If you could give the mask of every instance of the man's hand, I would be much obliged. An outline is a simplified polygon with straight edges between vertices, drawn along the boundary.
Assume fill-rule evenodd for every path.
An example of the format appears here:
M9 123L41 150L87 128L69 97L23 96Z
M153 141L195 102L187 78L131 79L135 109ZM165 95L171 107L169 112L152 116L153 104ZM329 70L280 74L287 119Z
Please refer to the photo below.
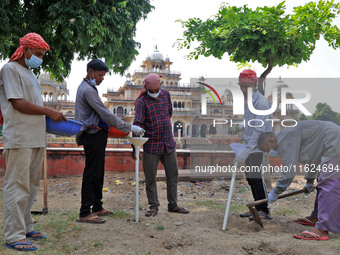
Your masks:
M145 132L146 131L142 128L136 125L132 125L131 127L131 131L137 135L143 136Z
M48 111L50 112L46 115L49 117L54 121L56 122L61 121L63 120L68 121L67 119L61 112L53 110L54 109L49 109L52 111Z
M306 193L310 193L310 192L314 191L314 185L313 187L314 179L313 181L307 180L307 181L304 187L306 189Z
M274 189L269 193L268 198L268 203L271 203L277 201L278 197L278 195L275 191Z
M239 166L243 164L244 161L248 158L249 154L244 150L239 153L238 154L234 160L234 163L237 162Z

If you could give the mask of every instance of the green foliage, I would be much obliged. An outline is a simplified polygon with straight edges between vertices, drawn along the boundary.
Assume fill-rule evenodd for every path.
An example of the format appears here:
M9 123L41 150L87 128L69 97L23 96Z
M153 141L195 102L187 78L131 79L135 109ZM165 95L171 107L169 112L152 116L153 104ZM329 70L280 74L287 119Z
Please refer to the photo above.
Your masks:
M250 62L258 62L268 69L262 73L261 78L265 78L274 66L295 65L299 64L303 61L308 61L315 47L316 42L322 35L332 48L336 49L340 47L340 32L338 26L330 24L333 20L340 12L340 4L333 1L321 1L319 3L311 2L299 7L294 8L293 14L285 14L285 1L274 7L259 7L254 10L245 6L241 7L231 6L227 4L221 6L217 14L213 17L204 21L199 18L191 18L186 21L180 21L185 29L182 39L178 39L178 48L181 49L185 48L190 49L194 44L199 43L187 57L190 59L196 59L200 56L213 56L220 59L226 53L230 56L230 60L237 63L244 64Z
M298 120L300 121L305 120L316 120L331 121L338 125L340 125L340 113L338 113L332 110L330 106L326 103L319 103L316 105L316 109L311 117L307 117L303 114L301 114L298 116Z
M156 226L156 230L164 230L165 229L161 221L159 221Z
M339 125L340 125L340 114L332 110L330 106L326 103L319 103L316 105L316 109L312 116L312 119L316 120L331 121Z
M112 72L123 74L138 53L137 49L141 46L134 39L137 21L145 18L152 8L149 0L116 0L1 0L0 5L0 19L3 24L0 28L0 59L9 58L19 45L19 38L30 32L35 32L41 35L50 46L48 53L44 58L42 69L50 73L59 80L63 80L70 72L72 61L76 53L78 60L99 58L104 59Z

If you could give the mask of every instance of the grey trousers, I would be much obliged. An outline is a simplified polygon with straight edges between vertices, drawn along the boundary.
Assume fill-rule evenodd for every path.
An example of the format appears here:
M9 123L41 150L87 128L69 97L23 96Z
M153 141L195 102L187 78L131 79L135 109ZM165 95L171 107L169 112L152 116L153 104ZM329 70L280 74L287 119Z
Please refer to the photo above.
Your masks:
M163 164L165 170L167 189L168 209L174 209L177 205L177 195L178 175L178 171L176 149L174 151L168 154L163 154L159 155L157 154L153 154L143 151L143 171L145 176L146 188L146 192L150 208L158 208L160 204L158 199L157 190L156 178L159 161Z
M3 151L6 159L6 171L4 179L3 199L4 217L4 235L5 243L10 244L26 238L26 233L33 231L33 219L31 213L31 209L39 189L39 186L42 169L43 159L45 151L45 148L29 148L25 149L7 149Z

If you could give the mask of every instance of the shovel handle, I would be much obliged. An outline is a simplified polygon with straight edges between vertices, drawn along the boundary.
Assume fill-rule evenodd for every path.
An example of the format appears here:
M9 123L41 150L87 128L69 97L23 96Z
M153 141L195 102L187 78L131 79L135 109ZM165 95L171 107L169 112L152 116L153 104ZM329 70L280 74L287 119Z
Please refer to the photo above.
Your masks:
M296 195L302 193L307 192L307 190L305 188L303 189L291 192L284 194L279 195L278 198L279 199L287 197ZM248 203L248 205L253 206L255 206L263 204L268 202L268 198L264 199L251 202Z

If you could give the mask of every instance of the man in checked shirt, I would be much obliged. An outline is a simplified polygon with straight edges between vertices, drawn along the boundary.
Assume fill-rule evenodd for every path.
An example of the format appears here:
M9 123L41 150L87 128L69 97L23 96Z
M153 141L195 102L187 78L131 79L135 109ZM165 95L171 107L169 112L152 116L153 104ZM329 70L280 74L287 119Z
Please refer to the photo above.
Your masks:
M146 182L146 191L150 210L146 212L145 216L150 217L154 217L158 212L159 202L157 194L157 186L156 181L157 167L160 160L165 168L167 189L168 211L185 214L191 213L186 209L177 205L177 199L178 171L176 151L175 149L176 143L173 137L171 121L172 111L172 105L169 92L164 89L160 89L160 77L156 74L148 74L144 80L144 87L140 95L136 100L135 117L134 124L146 130L145 135L149 140L143 146L143 170Z

